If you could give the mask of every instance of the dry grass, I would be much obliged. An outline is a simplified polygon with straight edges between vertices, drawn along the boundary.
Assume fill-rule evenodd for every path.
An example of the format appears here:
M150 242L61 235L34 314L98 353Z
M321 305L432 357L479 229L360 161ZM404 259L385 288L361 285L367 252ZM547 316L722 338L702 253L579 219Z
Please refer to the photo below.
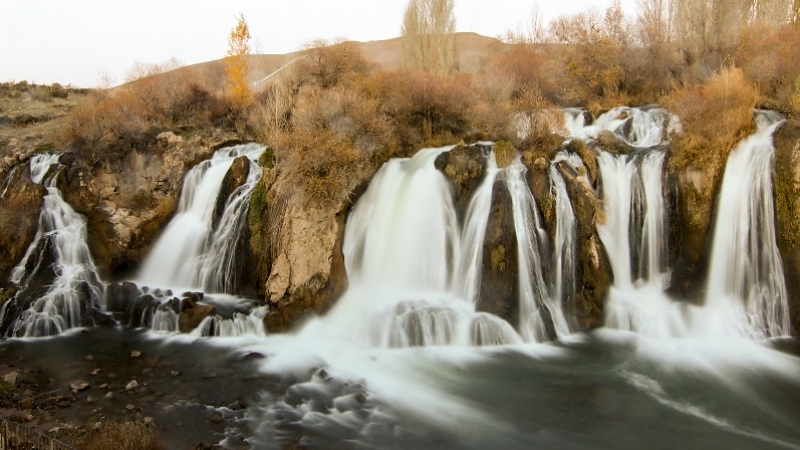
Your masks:
M93 436L89 438L82 448L89 450L164 450L165 448L159 441L159 432L154 428L140 423L128 422L123 423L112 423L106 424Z

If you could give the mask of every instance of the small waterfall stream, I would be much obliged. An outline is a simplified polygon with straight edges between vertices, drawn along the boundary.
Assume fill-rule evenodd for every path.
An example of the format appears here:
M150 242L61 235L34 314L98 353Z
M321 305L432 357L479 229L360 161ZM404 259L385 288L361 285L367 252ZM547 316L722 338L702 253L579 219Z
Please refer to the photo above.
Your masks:
M263 146L256 144L248 144L218 150L211 159L203 162L190 170L185 176L178 211L160 237L143 265L139 278L141 282L155 286L189 289L206 289L212 292L223 292L235 288L231 284L235 277L233 273L235 247L244 222L251 192L261 176L256 160L265 151ZM213 214L219 192L226 174L235 159L246 155L251 161L247 182L234 192L227 201L223 216L215 230L213 224Z
M7 335L13 337L36 337L57 335L69 329L91 324L91 320L84 317L92 310L100 310L103 296L103 287L96 273L96 267L86 243L86 218L76 212L63 199L57 183L62 168L58 165L60 154L42 154L33 157L30 161L31 180L37 184L44 184L47 190L39 217L39 229L21 262L13 269L10 281L19 289L15 299L6 303L0 311L0 323L4 323L6 314L11 307L22 309L7 329ZM50 277L54 278L45 286L28 289L33 277Z
M757 117L758 131L732 150L727 163L721 189L715 226L706 302L712 321L706 325L711 333L733 334L759 339L789 335L790 331L787 294L782 263L777 246L772 185L772 162L774 151L772 135L783 120L761 112Z

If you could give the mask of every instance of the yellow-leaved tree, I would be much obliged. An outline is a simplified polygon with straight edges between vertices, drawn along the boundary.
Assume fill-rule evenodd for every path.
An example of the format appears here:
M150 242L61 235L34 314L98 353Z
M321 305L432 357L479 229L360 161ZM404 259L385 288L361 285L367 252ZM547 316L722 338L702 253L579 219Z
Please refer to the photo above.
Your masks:
M248 71L247 60L250 53L249 41L251 37L248 25L243 14L241 12L237 18L237 24L231 31L228 38L228 49L225 61L227 78L226 86L228 95L231 99L233 104L241 110L246 109L250 104L252 100L252 95L248 79Z

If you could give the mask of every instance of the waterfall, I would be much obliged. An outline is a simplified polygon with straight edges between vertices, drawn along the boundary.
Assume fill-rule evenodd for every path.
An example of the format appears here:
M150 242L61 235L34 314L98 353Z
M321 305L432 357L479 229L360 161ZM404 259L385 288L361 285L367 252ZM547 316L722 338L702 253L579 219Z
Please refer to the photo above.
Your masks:
M238 290L236 268L237 246L241 241L240 237L247 223L247 216L251 196L254 189L262 177L262 172L257 162L251 158L249 172L246 182L234 191L227 200L224 210L219 223L208 241L205 251L201 254L196 271L196 283L208 292L233 293ZM263 149L247 155L254 158L261 154Z
M96 272L96 267L86 243L86 219L65 202L56 184L61 171L61 166L52 171L59 161L59 154L40 154L30 160L31 179L35 183L45 185L47 191L39 217L39 228L33 241L19 265L13 269L10 281L20 289L15 299L6 303L0 312L0 324L4 323L6 314L14 307L21 309L8 328L6 334L13 337L35 337L57 335L68 329L87 325L84 315L92 310L100 309L103 289ZM51 272L54 280L41 282L38 277L45 277Z
M461 235L461 241L463 248L457 270L453 275L459 279L453 281L453 286L460 287L459 293L460 297L475 303L480 292L480 284L481 280L483 243L491 207L492 193L495 179L498 171L495 154L491 152L487 157L486 174L484 180L474 194L469 204Z
M635 283L651 283L663 289L668 281L668 271L666 267L666 222L667 218L662 183L662 169L665 153L657 150L625 156L615 156L603 151L598 159L605 209L605 222L598 225L598 232L607 252L614 276L614 285L619 288L631 288Z
M508 323L497 317L475 311L474 301L480 286L480 259L496 169L490 155L487 175L471 201L463 231L459 226L450 188L445 178L434 166L435 159L450 147L420 150L413 158L389 160L379 171L347 220L343 250L350 285L348 290L327 316L306 326L303 333L347 340L357 345L379 347L397 347L443 345L494 345L520 342L520 338Z
M255 162L264 151L264 147L257 144L248 144L218 150L211 159L200 163L186 174L177 213L168 225L144 263L139 277L140 281L156 286L219 290L224 291L234 288L234 253L244 223L250 195L260 176L260 170ZM231 195L227 202L222 219L216 229L213 228L213 216L216 203L224 178L235 158L246 155L251 161L250 174L245 184Z
M583 165L579 157L561 151L556 156L549 169L551 188L555 201L556 225L552 263L552 274L551 291L553 299L565 307L567 303L572 301L576 293L575 271L576 257L576 220L568 194L566 184L561 174L557 168L558 163L564 161L576 168ZM568 314L564 314L566 323L570 323Z
M9 172L6 177L3 184L2 188L2 192L0 192L0 198L4 198L13 179L19 166L14 166Z
M761 112L758 117L758 131L737 145L731 152L727 163L720 193L714 235L706 301L706 306L712 313L716 329L711 332L731 333L757 339L788 335L790 330L788 308L788 299L781 260L776 241L772 184L773 133L782 122Z
M582 109L570 108L564 111L565 128L569 136L586 140L597 138L601 132L606 131L612 132L616 137L631 147L640 148L650 148L661 144L668 133L680 126L677 117L658 107L635 108L622 106L613 108L600 116L590 124L586 124L585 113Z
M524 340L540 342L548 340L547 329L551 321L557 336L569 335L569 330L560 300L550 295L545 277L543 256L548 254L549 238L541 223L537 206L524 177L527 170L518 157L505 171L507 187L512 200L514 222L518 245L519 272L518 276L520 303L520 330Z
M209 316L204 319L191 334L197 337L236 337L246 335L266 336L263 324L264 318L268 310L266 306L255 308L247 314L239 312L234 312L231 318L226 318L220 315Z
M606 249L614 277L606 308L606 327L633 330L646 335L659 338L681 336L687 333L687 325L680 305L673 302L664 294L670 276L666 258L667 249L666 232L667 217L662 182L662 171L665 152L660 150L639 151L627 156L615 156L603 151L598 159L605 210L605 222L597 224L598 233Z

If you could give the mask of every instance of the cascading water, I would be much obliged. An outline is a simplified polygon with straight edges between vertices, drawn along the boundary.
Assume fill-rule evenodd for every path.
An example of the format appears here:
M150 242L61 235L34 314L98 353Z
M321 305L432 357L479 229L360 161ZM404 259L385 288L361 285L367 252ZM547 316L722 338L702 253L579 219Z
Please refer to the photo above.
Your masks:
M494 170L490 162L488 194L481 186L469 207L468 223L463 232L459 227L450 189L444 177L433 165L436 158L450 147L420 150L412 159L394 159L385 164L378 173L348 219L343 250L350 284L348 291L328 315L304 328L303 334L316 334L343 339L358 345L393 347L514 343L521 340L508 323L492 315L475 312L472 296L477 292L479 272L476 261L480 261L480 250L488 216L488 206ZM461 236L480 241L462 245Z
M667 218L662 183L662 170L665 152L656 150L627 156L616 156L603 151L598 159L606 214L606 221L598 225L598 232L606 248L614 275L616 287L631 288L635 282L651 283L663 289L669 280L666 259L666 222Z
M164 231L145 262L139 276L140 281L155 286L206 289L213 292L223 292L233 288L235 248L245 220L250 196L261 175L256 161L265 148L257 144L248 144L218 150L211 159L200 164L189 171L185 177L177 214ZM217 197L226 174L235 159L246 155L251 161L247 182L234 192L228 200L222 217L217 228L213 228L213 215Z
M565 182L557 167L558 163L563 161L576 169L583 166L582 162L578 156L561 150L556 156L549 169L551 188L555 201L556 228L552 261L551 287L550 291L553 299L561 304L563 309L574 298L576 286L575 277L576 251L576 220ZM563 315L569 325L570 317L565 311ZM574 331L572 326L569 331Z
M663 292L669 284L669 272L666 259L666 223L667 217L662 182L662 171L665 153L660 150L651 150L624 156L615 156L603 151L598 159L605 209L605 222L598 225L598 233L605 247L614 276L614 281L607 304L606 323L607 327L631 330L654 337L683 336L686 332L686 325L679 306L671 301Z
M470 202L461 235L461 241L463 248L457 269L453 274L454 278L452 285L460 289L458 293L460 297L475 303L479 294L481 278L483 242L490 213L493 187L498 171L495 154L492 152L487 156L486 177L474 194Z
M550 295L544 272L542 256L549 254L549 238L541 223L535 201L524 177L527 170L518 157L505 171L507 187L512 199L514 223L518 242L520 307L520 330L523 338L527 341L541 342L557 336L569 335L569 329L560 299ZM548 329L551 323L556 336L548 336Z
M788 299L781 260L776 241L772 183L773 133L782 121L772 115L760 112L757 118L758 131L734 148L729 156L721 189L715 227L706 303L712 322L705 325L711 333L733 334L758 339L789 335Z
M30 162L31 179L35 183L44 184L47 190L39 218L39 228L21 263L13 269L10 281L19 288L16 299L5 303L0 314L0 324L4 323L9 309L14 308L16 317L9 325L6 334L13 337L36 337L56 335L68 329L88 325L92 321L84 316L92 310L100 310L103 288L96 273L96 267L86 243L86 218L74 211L63 199L56 183L62 167L57 167L60 155L41 154L32 158ZM46 290L41 292L40 280L32 282L35 277L47 277L46 273L51 273L54 278L47 282Z
M676 117L658 107L636 108L622 106L613 108L600 116L590 124L586 124L585 111L573 108L564 110L564 123L569 136L582 139L596 139L601 132L609 131L629 146L637 148L648 148L660 145L669 131L676 130L680 125Z

